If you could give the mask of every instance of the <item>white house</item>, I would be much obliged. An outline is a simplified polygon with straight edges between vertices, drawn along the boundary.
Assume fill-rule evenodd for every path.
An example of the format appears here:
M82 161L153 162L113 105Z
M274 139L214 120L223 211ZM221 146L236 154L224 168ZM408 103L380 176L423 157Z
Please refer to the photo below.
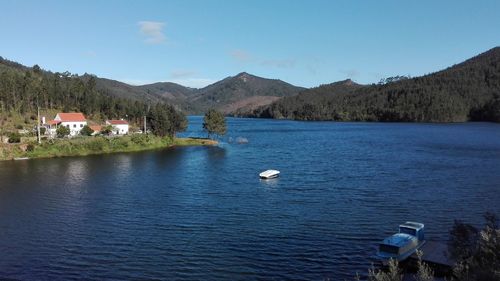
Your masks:
M123 135L128 134L129 130L129 125L127 121L122 119L123 120L108 120L106 121L106 125L111 125L113 128L112 133L118 135Z
M82 113L58 113L54 119L47 122L48 133L54 135L56 131L59 126L64 126L70 129L70 136L74 136L79 134L81 129L86 125L87 125L87 121L85 117Z

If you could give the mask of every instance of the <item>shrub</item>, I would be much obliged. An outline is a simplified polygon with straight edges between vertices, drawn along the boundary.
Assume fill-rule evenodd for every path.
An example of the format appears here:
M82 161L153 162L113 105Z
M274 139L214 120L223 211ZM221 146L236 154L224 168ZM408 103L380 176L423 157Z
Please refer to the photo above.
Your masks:
M59 126L56 131L57 136L58 138L62 138L69 135L70 133L70 129L64 126Z
M400 269L399 268L399 264L397 260L390 259L388 265L389 267L387 272L385 272L381 270L377 270L373 268L369 270L368 279L370 281L401 281L403 277L403 276Z
M144 145L148 143L149 141L149 136L145 134L134 134L133 136L132 134L131 141L134 143L138 145Z
M94 131L95 130L93 130L87 125L86 125L80 130L80 134L84 136L91 136Z
M99 138L92 139L92 140L86 143L85 142L85 147L91 151L95 152L96 151L103 151L103 150L106 145L106 140L102 138L99 137Z
M10 143L20 143L21 139L21 135L17 133L10 133L8 137L9 138L8 141Z
M114 138L110 140L110 142L112 149L122 149L127 148L129 144L128 142L129 141L124 138L120 138L122 137L118 138Z
M23 129L23 125L19 124L17 126L16 124L16 129L22 130Z
M103 127L101 131L102 134L105 135L110 135L113 129L114 128L110 125Z
M434 271L426 264L422 261L423 253L421 250L417 250L417 255L418 259L417 268L418 268L417 275L414 276L415 281L433 281L434 279Z
M26 151L30 152L34 151L35 147L35 145L31 143L27 145L26 150Z
M498 227L498 219L494 213L486 213L484 216L486 223L483 229L478 229L471 225L456 221L454 226L450 232L450 239L449 244L451 252L456 254L457 263L453 270L456 280L462 281L471 280L478 280L487 281L500 280L500 230Z

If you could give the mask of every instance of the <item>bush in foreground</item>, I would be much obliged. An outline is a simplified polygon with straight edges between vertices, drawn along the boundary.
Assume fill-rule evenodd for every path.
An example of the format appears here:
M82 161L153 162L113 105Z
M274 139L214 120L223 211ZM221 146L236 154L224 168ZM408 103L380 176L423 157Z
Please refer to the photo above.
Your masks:
M498 224L498 218L492 213L487 212L484 216L486 223L484 227L480 230L469 224L460 221L456 221L450 233L450 239L449 244L450 252L457 261L457 263L454 269L454 274L458 280L463 281L475 280L490 281L496 281L500 280L500 230Z

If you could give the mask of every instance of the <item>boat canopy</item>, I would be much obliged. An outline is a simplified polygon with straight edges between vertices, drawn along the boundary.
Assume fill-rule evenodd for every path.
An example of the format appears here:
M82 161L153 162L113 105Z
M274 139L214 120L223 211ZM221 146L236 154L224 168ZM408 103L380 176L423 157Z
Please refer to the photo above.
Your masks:
M402 227L414 229L418 231L419 230L423 228L424 228L424 224L415 222L405 222L405 223L400 225L399 227L401 228Z
M413 238L414 240L414 236L403 233L398 233L384 239L382 243L382 244L395 246L397 247L401 247L405 245L411 241Z
M406 223L400 225L399 228L399 232L411 235L418 237L419 240L425 240L424 228L424 224L415 222L404 222Z

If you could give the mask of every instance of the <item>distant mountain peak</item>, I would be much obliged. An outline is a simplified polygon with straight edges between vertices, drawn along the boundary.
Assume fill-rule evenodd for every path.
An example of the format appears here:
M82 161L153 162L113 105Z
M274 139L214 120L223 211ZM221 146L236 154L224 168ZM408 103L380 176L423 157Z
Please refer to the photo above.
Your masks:
M315 88L328 87L347 86L350 87L358 87L362 86L362 85L355 82L351 79L344 79L346 80L342 80L328 84L324 84L317 87Z
M295 86L277 79L270 79L257 76L244 72L233 75L200 89L190 98L191 106L197 110L202 112L209 108L215 108L227 113L243 107L251 107L264 105L286 96L292 96L297 94L305 88Z
M237 74L236 77L248 76L252 76L252 75L246 72L241 72Z
M347 79L343 81L340 81L344 84L347 85L351 85L356 84L354 81L349 78L350 79Z
M246 72L242 72L240 73L235 77L237 78L243 81L243 82L247 82L250 79L256 77Z

